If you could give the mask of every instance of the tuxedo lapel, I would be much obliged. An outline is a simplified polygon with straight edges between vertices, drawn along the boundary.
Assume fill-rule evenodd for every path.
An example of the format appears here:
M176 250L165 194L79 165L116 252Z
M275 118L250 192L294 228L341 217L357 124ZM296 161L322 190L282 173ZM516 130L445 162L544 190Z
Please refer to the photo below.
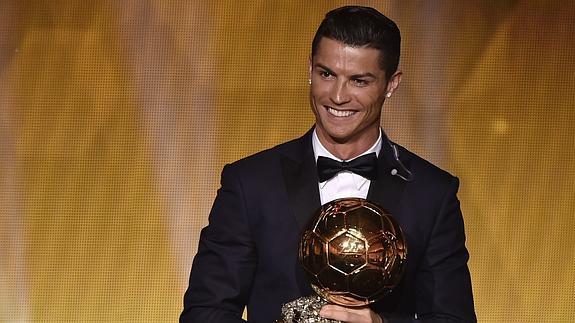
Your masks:
M393 215L399 213L399 207L406 181L400 177L392 174L393 169L397 173L401 174L406 171L399 163L396 158L392 144L386 136L385 133L382 133L382 147L378 159L378 175L376 180L371 181L370 187L368 193L367 199L379 205L389 212Z
M293 211L295 217L300 231L304 228L312 215L321 205L320 200L318 184L318 179L315 160L311 141L312 129L306 135L296 140L289 145L285 147L282 158L282 170L290 205L289 206Z
M405 184L403 180L390 174L391 168L388 172L379 172L377 180L371 182L368 194L367 199L379 205L392 214L396 214L398 209Z
M291 142L284 146L281 153L281 165L287 193L289 205L287 207L293 212L299 231L298 235L303 231L312 215L321 205L320 201L317 172L315 158L313 151L311 138L314 129L312 129L302 137ZM295 277L301 296L312 295L312 291L302 267L295 261Z

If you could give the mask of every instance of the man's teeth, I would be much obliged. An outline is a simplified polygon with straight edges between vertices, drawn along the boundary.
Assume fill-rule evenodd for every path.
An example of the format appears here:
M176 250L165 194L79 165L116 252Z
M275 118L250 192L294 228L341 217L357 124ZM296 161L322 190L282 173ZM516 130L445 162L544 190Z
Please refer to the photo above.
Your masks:
M347 117L352 115L355 114L355 111L351 111L347 110L342 111L331 108L329 108L327 109L329 113L337 117Z

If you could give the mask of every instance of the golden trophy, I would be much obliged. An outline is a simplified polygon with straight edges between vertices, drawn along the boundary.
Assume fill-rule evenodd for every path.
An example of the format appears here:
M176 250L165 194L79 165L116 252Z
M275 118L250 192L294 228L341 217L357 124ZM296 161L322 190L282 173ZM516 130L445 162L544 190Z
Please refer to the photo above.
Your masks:
M319 312L322 306L329 303L350 307L365 306L374 302L391 292L400 281L404 270L407 254L406 242L400 227L396 220L380 206L361 198L345 198L326 203L316 212L302 235L299 250L299 261L307 275L310 283L317 295L299 298L283 305L280 323L327 323L335 321L321 318Z

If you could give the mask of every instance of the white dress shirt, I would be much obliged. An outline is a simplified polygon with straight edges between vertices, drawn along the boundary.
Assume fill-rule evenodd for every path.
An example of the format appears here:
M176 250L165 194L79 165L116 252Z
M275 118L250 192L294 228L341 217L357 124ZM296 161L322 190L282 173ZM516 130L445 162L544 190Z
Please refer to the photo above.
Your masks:
M319 189L321 204L324 204L339 198L355 197L366 198L369 190L370 180L354 173L347 171L342 171L332 178L326 181L319 183ZM344 161L341 159L336 157L327 150L320 142L314 129L312 140L312 142L316 163L319 156L327 157L335 160ZM382 145L382 136L380 131L379 137L376 142L371 148L352 159L354 159L360 156L375 152L378 156Z

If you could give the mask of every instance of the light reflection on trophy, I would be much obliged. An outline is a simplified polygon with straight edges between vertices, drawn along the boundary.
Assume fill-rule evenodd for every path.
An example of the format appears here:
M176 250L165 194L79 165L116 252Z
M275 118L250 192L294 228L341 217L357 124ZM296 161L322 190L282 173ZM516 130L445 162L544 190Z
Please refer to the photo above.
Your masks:
M302 235L299 251L299 261L306 273L313 289L318 295L299 298L282 306L282 316L278 323L310 323L335 322L319 317L319 311L324 304L332 303L349 307L364 306L374 302L391 292L401 279L407 255L407 246L399 224L382 208L364 199L358 198L345 198L326 203L316 212Z

